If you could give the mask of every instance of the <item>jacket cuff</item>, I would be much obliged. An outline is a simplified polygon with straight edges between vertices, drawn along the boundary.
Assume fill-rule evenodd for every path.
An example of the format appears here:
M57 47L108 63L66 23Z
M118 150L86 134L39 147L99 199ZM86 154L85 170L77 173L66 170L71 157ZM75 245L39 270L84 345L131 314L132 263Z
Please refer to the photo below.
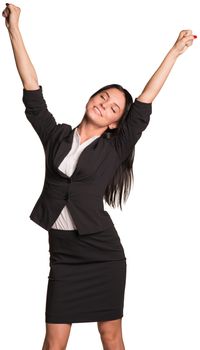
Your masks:
M135 100L133 104L138 107L138 108L141 112L144 115L148 115L152 114L152 103L150 102L151 103L143 102L136 99L138 98L135 98Z
M41 108L45 107L46 109L46 103L43 96L42 86L40 85L39 84L39 89L35 90L28 90L24 88L23 89L23 95L22 100L25 106L25 107L33 109L38 107Z

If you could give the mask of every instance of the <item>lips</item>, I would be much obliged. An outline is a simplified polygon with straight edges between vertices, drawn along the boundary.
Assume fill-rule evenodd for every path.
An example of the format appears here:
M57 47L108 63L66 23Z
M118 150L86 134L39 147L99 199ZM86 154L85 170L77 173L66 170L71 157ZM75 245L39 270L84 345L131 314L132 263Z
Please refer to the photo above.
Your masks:
M102 116L102 114L98 107L96 106L93 107L96 112L100 115Z

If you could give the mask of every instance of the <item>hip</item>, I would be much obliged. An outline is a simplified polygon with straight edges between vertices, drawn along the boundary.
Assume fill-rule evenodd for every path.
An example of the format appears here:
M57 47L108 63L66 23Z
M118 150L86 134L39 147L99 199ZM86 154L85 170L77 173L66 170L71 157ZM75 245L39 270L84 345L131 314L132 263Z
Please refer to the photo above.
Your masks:
M57 263L65 261L67 263L94 262L118 260L122 260L126 259L124 249L117 231L114 225L113 225L104 230L96 232L92 234L80 235L79 234L77 229L69 230L61 230L53 228L50 228L48 232L49 234L49 245L50 259L51 263Z

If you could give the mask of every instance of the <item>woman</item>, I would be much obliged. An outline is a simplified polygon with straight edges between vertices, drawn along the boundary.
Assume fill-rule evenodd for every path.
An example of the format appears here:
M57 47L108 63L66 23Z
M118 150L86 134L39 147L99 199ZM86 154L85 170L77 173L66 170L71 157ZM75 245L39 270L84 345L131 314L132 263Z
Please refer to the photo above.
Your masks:
M122 322L126 273L126 259L120 239L109 215L103 209L101 201L103 195L108 204L114 206L122 203L122 198L126 199L130 190L131 179L135 145L149 122L151 111L152 103L165 81L178 56L184 52L192 44L195 37L190 29L181 31L176 41L155 73L151 78L140 95L133 101L129 92L120 85L112 84L103 87L93 94L88 101L83 119L76 128L72 129L69 124L57 124L53 116L48 110L42 94L42 86L38 84L37 75L24 46L18 24L20 12L20 8L12 4L6 4L6 8L2 11L11 41L17 68L24 87L23 92L23 101L26 107L25 114L38 134L44 147L46 159L46 173L45 182L42 194L38 200L30 218L49 232L50 269L46 305L46 333L42 349L66 349L72 323L97 321L99 331L104 349L125 350L122 335Z

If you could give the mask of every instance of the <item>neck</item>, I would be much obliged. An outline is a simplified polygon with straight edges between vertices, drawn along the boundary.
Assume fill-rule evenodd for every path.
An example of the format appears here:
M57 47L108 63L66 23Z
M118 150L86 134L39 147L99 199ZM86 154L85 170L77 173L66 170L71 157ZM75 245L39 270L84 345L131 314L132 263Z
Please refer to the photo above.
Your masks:
M88 121L83 120L80 124L78 124L77 128L78 132L82 139L86 139L95 136L101 136L103 133L107 128L108 127L96 127L92 124L87 122Z

